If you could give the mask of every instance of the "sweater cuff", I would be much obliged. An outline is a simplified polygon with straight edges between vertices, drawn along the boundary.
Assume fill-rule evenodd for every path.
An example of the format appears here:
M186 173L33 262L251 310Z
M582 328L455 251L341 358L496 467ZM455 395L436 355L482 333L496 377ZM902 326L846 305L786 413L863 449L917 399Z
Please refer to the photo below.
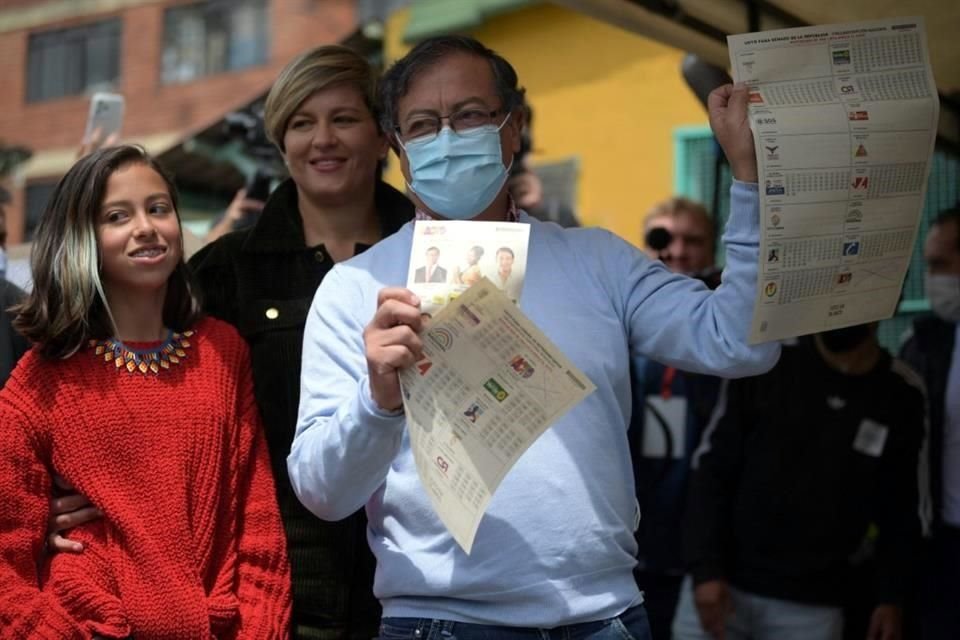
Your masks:
M401 424L405 416L403 408L397 411L385 411L378 406L373 399L369 386L369 377L365 376L359 381L358 405L356 414L358 422L365 424L379 425L385 427Z
M734 180L730 190L731 206L723 240L727 243L734 242L758 243L759 239L759 184L743 182Z

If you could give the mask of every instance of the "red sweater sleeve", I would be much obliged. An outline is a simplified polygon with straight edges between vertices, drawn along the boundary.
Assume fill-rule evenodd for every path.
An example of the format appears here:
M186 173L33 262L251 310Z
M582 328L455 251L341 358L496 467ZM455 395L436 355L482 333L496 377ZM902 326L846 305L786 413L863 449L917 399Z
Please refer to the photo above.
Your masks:
M25 414L0 397L0 555L0 639L70 640L91 638L90 633L74 620L52 595L40 590L37 565L45 534L51 484L49 475L41 460L35 445L26 434L30 424Z
M249 363L249 359L245 357L241 366L238 400L239 439L240 445L238 485L239 510L238 575L238 597L240 601L240 624L237 630L237 639L276 640L288 638L291 609L290 571L286 553L285 533L279 511L265 437L263 433L259 411L255 403Z

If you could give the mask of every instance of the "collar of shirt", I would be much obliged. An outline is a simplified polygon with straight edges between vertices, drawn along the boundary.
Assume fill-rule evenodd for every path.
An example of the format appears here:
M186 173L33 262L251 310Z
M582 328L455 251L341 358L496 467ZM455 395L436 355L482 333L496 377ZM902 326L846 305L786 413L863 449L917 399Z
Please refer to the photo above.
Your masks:
M519 222L519 215L516 203L512 196L508 196L508 203L506 221L509 222ZM429 221L435 220L435 218L424 210L418 207L415 209L415 220L422 221L426 220Z
M245 253L295 253L315 249L306 246L301 215L299 211L297 186L289 177L279 185L269 197L255 225L239 233L246 235L241 249ZM375 206L380 220L382 237L387 237L401 228L411 217L414 208L411 202L401 193L389 185L378 180L375 187Z

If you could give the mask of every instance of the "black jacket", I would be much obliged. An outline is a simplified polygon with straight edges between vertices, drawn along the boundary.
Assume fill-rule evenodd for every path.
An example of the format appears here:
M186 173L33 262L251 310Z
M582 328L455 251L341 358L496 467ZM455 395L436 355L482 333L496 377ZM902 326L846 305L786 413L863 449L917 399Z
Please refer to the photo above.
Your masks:
M14 331L12 327L13 314L9 312L9 308L23 299L24 292L4 279L0 279L0 387L1 389L19 359L30 347L29 343L25 338Z
M871 523L876 525L876 603L899 603L910 587L920 534L918 503L918 457L924 429L924 409L922 387L915 373L885 352L874 370L861 376L844 375L826 365L809 339L797 346L784 348L779 364L764 376L725 382L717 404L716 422L709 424L700 450L695 454L684 532L685 558L695 583L723 577L745 591L774 598L839 606L843 601L849 578L849 560L863 540ZM883 430L884 440L875 438Z
M366 520L362 510L338 523L323 522L303 507L293 492L285 465L295 431L299 397L302 340L306 316L316 290L333 263L323 246L306 247L294 183L288 179L273 192L254 227L225 235L193 256L189 262L200 284L204 310L234 325L250 344L256 399L263 419L283 519L286 528L293 583L294 622L349 630L342 637L370 637L376 635L380 609L371 591L375 561L366 542ZM385 238L413 217L414 206L399 192L380 181L374 198ZM357 253L368 248L357 245Z
M923 379L927 393L929 424L929 448L930 490L934 528L941 524L943 461L944 419L946 388L955 339L956 324L949 323L935 316L924 316L914 321L913 332L901 349L901 358L911 366Z

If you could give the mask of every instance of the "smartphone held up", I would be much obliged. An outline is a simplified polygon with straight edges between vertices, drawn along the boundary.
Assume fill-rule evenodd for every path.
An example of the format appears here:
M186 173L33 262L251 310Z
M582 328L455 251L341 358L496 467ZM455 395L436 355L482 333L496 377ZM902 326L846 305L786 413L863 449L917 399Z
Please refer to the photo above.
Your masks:
M91 97L90 108L83 140L89 140L96 131L101 142L112 136L118 137L122 126L124 116L125 102L123 95L114 93L96 92Z

